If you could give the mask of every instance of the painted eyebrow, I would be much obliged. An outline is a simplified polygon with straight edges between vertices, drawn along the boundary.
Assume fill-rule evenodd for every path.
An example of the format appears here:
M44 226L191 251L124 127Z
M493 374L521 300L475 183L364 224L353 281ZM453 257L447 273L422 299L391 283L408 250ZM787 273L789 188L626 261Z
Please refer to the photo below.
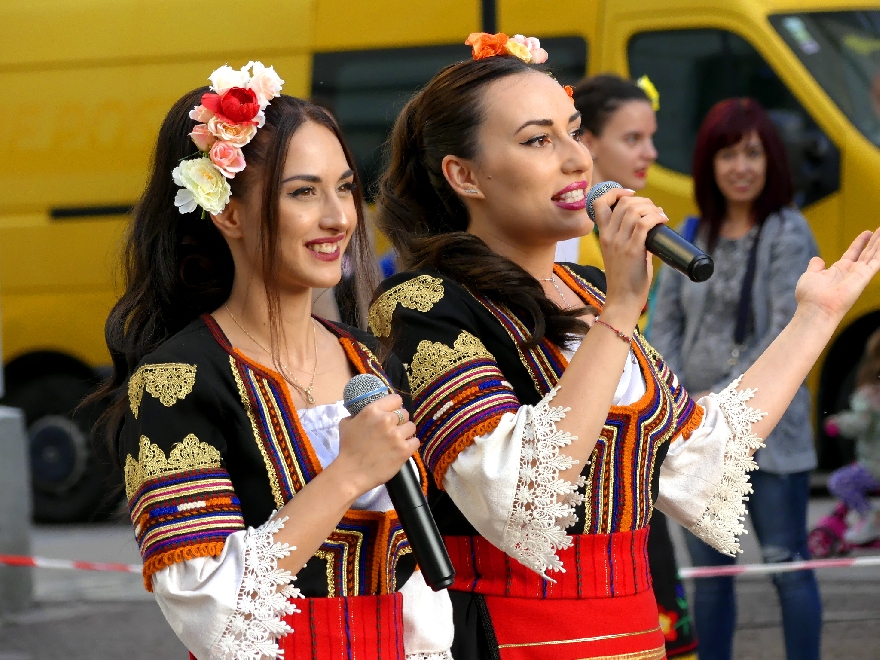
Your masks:
M553 126L554 122L550 119L538 119L534 120L530 120L526 122L515 131L515 135L528 126L532 125L541 126ZM571 123L581 117L581 112L576 112L569 118L568 123Z
M299 180L314 183L321 183L322 179L318 176L305 174L298 174L285 178L281 183L282 185L290 181ZM354 175L354 171L350 168L340 176L338 180L340 181Z

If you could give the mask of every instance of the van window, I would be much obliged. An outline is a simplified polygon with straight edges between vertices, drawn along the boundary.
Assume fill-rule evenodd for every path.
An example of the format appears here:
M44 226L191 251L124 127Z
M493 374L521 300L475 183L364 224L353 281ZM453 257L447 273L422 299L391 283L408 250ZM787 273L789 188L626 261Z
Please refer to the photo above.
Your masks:
M336 117L356 160L368 200L374 197L374 187L384 165L383 145L399 112L412 95L421 88L444 66L464 60L469 54L469 48L462 44L395 49L318 53L314 55L312 81L312 100L329 109ZM542 45L551 53L550 68L561 84L572 84L584 76L587 63L587 44L581 37L542 38Z
M847 11L787 14L770 17L770 22L826 92L858 130L876 145L880 146L880 11Z
M716 102L729 97L754 97L767 109L778 129L787 148L796 188L795 202L802 207L826 196L839 188L839 151L758 52L740 36L721 29L696 29L647 32L634 36L628 46L630 74L634 78L647 74L660 92L660 106L655 144L658 151L658 163L675 171L690 174L693 149L697 132L706 113Z

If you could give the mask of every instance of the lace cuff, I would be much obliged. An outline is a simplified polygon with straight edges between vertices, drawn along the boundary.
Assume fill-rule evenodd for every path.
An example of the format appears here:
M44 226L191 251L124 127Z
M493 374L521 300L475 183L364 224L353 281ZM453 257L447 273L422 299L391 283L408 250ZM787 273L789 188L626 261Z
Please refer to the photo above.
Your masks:
M756 389L737 390L742 375L719 394L711 394L725 418L730 434L725 448L723 472L720 484L711 497L706 509L690 531L699 538L726 555L733 556L741 552L738 536L746 532L743 523L746 511L745 504L753 490L747 473L759 468L751 455L752 451L764 446L762 439L754 435L751 430L752 425L768 414L745 405L747 401L755 395Z
M406 654L406 660L453 660L453 657L450 651L444 651L440 652L420 653Z
M549 580L546 574L547 569L565 571L555 552L570 546L572 541L564 530L576 521L575 506L583 501L583 496L577 490L586 484L582 476L573 483L558 478L559 472L570 468L579 462L560 453L560 448L568 445L577 438L566 432L557 430L556 425L570 409L549 406L558 389L554 387L530 412L524 428L519 474L511 511L504 533L501 549L511 556Z
M282 657L283 652L278 649L277 639L292 630L282 617L299 611L288 599L302 596L298 589L290 583L294 578L289 571L277 569L277 562L295 549L285 543L275 543L273 537L287 522L287 517L279 519L271 518L257 529L252 528L247 531L244 542L244 570L235 612L231 616L223 633L212 650L211 658L222 660L260 660L264 658Z

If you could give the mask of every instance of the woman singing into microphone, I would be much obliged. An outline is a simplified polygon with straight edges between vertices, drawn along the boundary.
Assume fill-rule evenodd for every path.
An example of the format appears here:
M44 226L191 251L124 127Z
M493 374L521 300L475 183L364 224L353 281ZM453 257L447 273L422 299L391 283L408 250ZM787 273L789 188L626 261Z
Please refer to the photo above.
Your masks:
M312 288L333 287L340 279L344 254L364 282L373 259L369 256L354 163L334 120L318 106L280 94L282 80L257 61L238 71L224 65L210 76L212 86L185 94L171 109L160 130L149 184L134 214L125 252L126 290L109 317L105 331L116 371L106 390L117 396L106 421L122 462L131 517L144 561L144 579L174 630L197 660L330 657L446 659L453 636L447 592L433 593L421 578L384 486L416 450L415 429L397 393L374 402L350 421L340 399L347 381L358 373L372 373L401 391L408 389L400 362L389 358L386 372L373 355L367 333L311 317Z
M456 628L455 658L549 659L666 657L646 557L648 523L654 505L721 551L736 553L753 453L778 420L842 316L880 267L880 233L860 235L841 260L826 270L817 258L799 281L796 317L753 366L721 391L694 401L635 328L647 297L652 269L644 246L648 229L667 220L652 202L621 189L606 193L596 204L606 271L553 262L557 241L586 234L592 227L584 208L593 163L581 140L580 116L566 91L537 64L547 57L535 40L477 33L469 38L475 59L445 68L405 106L392 135L389 168L382 181L378 218L408 270L386 280L370 312L373 333L389 342L407 366L422 454L432 480L431 504L458 573L451 591Z

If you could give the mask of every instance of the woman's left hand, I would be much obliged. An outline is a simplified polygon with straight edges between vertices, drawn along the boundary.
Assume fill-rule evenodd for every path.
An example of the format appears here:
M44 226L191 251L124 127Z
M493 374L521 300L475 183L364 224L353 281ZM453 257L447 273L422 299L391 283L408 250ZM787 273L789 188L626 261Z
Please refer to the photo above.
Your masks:
M796 288L796 297L799 307L811 306L835 322L839 322L855 302L870 281L880 270L880 228L874 232L865 231L856 238L840 260L826 269L822 258L814 257L811 261L807 270L799 279Z

